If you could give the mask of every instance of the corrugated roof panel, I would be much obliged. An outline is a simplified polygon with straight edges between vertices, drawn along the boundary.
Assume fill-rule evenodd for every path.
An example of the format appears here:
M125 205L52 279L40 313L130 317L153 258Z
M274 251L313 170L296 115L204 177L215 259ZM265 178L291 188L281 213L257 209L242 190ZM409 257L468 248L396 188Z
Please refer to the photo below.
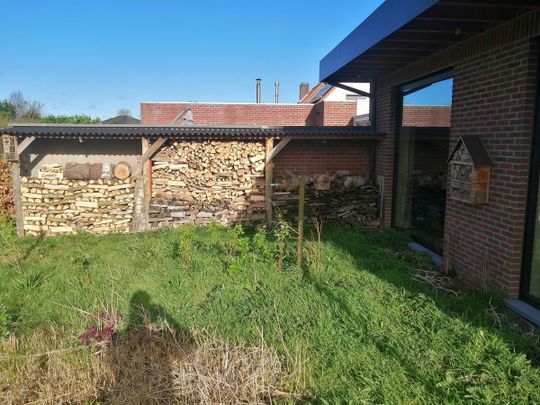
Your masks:
M368 127L346 126L291 126L269 127L262 126L256 127L235 127L187 126L183 127L151 126L132 126L118 125L112 126L94 125L90 126L76 125L15 125L0 131L4 134L22 137L35 136L42 138L75 138L79 137L102 138L119 138L119 139L162 136L180 138L206 139L210 138L221 139L261 139L271 137L283 137L287 136L298 137L358 137L376 137L381 136Z

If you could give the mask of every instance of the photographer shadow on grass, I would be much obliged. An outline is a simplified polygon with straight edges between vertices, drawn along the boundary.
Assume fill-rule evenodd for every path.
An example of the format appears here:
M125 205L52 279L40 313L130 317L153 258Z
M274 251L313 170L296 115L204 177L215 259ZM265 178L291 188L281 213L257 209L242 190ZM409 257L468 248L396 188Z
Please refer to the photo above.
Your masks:
M107 403L175 403L173 365L177 362L181 362L189 354L193 347L193 340L191 334L180 326L167 312L162 306L152 301L151 297L146 291L138 290L131 296L129 313L126 319L126 327L115 335L110 346L104 353L110 380L109 388L105 390L103 400Z

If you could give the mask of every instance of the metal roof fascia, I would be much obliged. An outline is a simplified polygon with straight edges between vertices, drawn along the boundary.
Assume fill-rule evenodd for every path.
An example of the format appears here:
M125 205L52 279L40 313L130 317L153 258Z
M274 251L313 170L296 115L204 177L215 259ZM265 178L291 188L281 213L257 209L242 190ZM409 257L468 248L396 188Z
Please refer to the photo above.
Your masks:
M334 48L320 61L319 78L320 81L325 81L334 73L395 31L397 30L440 1L438 0L386 0L357 27Z

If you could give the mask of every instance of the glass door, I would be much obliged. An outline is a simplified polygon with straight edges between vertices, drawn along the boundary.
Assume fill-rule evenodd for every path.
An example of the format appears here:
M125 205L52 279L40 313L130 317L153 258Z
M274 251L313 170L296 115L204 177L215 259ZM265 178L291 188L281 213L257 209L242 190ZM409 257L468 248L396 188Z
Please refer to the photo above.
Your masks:
M446 73L441 81L440 76L405 85L402 89L402 119L398 130L396 144L396 171L394 187L394 226L408 231L415 241L437 253L442 254L444 235L444 222L446 203L446 195L450 130L450 121L452 90L452 80Z
M444 232L444 218L446 202L447 170L447 162L449 150L449 128L424 127L402 127L399 134L396 189L395 226L409 231L414 240L435 252L442 253Z

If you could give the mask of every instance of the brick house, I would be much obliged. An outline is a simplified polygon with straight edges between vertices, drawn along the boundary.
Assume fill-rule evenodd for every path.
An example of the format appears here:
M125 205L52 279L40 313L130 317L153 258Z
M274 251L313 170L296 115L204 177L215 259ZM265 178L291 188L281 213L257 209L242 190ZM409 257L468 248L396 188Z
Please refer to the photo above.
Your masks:
M403 97L409 92L445 79L453 79L451 118L449 132L429 135L447 137L445 153L437 158L448 180L441 209L444 213L441 237L445 268L483 290L502 291L509 299L509 305L531 319L540 320L533 308L540 308L540 228L538 192L540 144L538 88L540 17L540 4L536 1L488 1L472 0L464 3L452 0L387 0L320 61L320 80L332 84L371 80L375 129L386 137L377 147L376 172L380 182L384 184L384 226L411 225L411 221L402 221L404 210L410 209L410 202L402 203L414 181L403 185L402 164L416 160L408 140L426 133L426 129L407 128L407 118L403 113ZM489 155L492 164L489 182L480 184L472 177L478 167L471 163L469 177L459 178L452 159L455 148L459 148L465 138L472 139ZM480 204L458 197L459 192L469 197L481 186L487 187L487 202ZM466 151L473 155L479 151Z

